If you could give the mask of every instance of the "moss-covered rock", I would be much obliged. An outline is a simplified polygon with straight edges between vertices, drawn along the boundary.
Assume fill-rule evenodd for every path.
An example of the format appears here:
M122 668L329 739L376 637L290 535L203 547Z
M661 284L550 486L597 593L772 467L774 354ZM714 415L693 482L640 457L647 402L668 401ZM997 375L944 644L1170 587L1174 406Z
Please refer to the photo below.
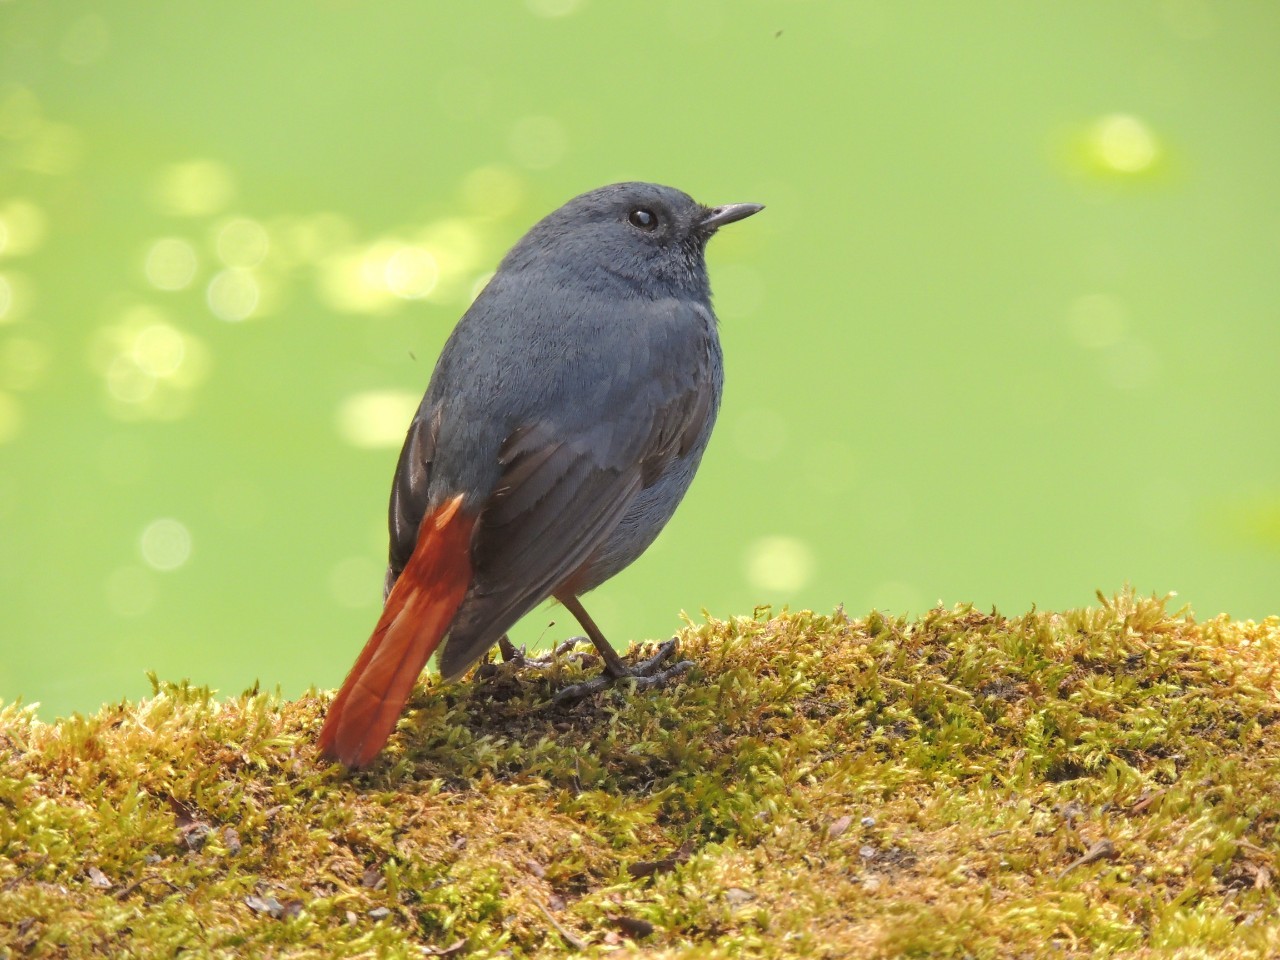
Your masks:
M1245 623L1168 613L1164 601L1123 594L1092 609L1009 618L964 607L933 610L918 620L784 612L688 627L680 641L696 667L668 689L639 694L620 686L572 707L553 704L554 691L598 669L588 656L537 670L497 664L464 684L420 686L382 761L356 777L317 763L312 748L328 694L287 701L253 692L225 701L191 685L156 684L155 697L47 725L16 706L0 710L0 957L176 956L538 956L642 949L652 957L794 957L1184 955L1280 955L1280 617Z

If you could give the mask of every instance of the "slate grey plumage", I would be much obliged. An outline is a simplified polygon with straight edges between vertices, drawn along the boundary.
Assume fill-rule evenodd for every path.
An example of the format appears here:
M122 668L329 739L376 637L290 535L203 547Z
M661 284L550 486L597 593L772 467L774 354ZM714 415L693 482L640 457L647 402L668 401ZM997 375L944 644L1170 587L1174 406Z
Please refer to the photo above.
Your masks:
M391 540L384 616L339 696L342 701L363 683L359 675L373 665L384 675L404 673L415 660L403 650L441 643L439 665L445 679L456 679L537 604L554 595L580 619L613 676L627 671L576 599L636 560L669 521L693 479L714 425L722 393L723 367L704 254L706 243L719 227L762 210L756 203L707 208L676 189L647 183L620 183L579 195L535 225L512 249L448 338L403 446L392 487L389 515ZM409 606L432 589L427 582L396 590L403 570L422 559L418 544L424 517L456 524L439 537L469 536L470 551L456 562L466 595L443 606L430 599L432 616L451 612L444 635L410 640ZM326 724L324 748L340 758L370 756L367 745ZM396 659L379 648L389 630L395 637Z
M706 225L712 212L678 190L642 182L601 188L573 199L532 228L507 256L446 343L401 454L391 497L388 590L413 551L419 523L426 510L460 490L480 512L473 544L474 582L440 651L440 671L449 680L462 674L520 618L570 577L578 595L603 583L638 557L661 531L690 485L714 425L722 391L723 367L704 256L705 243L719 225L760 209L754 205L735 205L729 216ZM627 218L636 209L649 210L659 221L652 232L632 225Z

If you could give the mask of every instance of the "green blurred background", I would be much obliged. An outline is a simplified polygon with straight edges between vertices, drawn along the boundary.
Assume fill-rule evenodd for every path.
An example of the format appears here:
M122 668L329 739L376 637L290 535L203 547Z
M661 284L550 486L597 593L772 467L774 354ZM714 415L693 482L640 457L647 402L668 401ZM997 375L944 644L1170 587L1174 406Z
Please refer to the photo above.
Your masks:
M687 503L650 554L590 598L589 607L614 640L669 636L681 614L748 615L756 604L918 613L940 600L1015 611L1089 604L1096 588L1176 592L1200 614L1260 618L1280 608L1280 6L1176 0L1055 4L540 0L500 3L8 1L0 9L0 700L40 701L47 717L146 692L145 669L237 692L257 680L290 693L339 683L376 618L385 551L384 506L400 441L444 337L506 248L537 218L572 195L610 181L642 177L679 186L706 202L761 201L768 212L718 236L709 251L729 378L719 428ZM571 632L567 618L551 608L528 617L516 639L542 646Z

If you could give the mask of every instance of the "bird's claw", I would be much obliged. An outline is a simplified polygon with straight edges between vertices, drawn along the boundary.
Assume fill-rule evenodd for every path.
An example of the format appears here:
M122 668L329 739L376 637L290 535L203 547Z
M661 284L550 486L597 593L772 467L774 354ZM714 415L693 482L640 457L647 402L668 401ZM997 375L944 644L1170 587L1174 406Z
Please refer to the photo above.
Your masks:
M554 703L560 705L591 697L620 681L630 681L635 691L654 689L694 667L693 661L679 661L664 669L660 669L677 649L678 643L674 637L661 645L652 657L637 664L621 677L614 677L604 673L587 681L573 684L558 691L554 698Z
M512 648L511 656L507 658L510 662L514 662L519 668L531 667L536 668L542 668L550 666L563 656L569 653L580 643L587 641L585 636L574 636L562 642L545 654L535 657L529 656L523 646L518 649Z

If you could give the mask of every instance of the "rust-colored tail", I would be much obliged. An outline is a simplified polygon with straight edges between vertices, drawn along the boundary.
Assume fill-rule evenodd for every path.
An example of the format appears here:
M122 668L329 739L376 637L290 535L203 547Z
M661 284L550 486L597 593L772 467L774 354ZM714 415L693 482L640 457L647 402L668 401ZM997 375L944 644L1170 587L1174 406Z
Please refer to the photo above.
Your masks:
M318 741L321 755L356 770L367 765L375 758L394 729L414 682L446 633L471 581L470 540L475 518L460 511L462 495L456 496L423 518L414 552L387 598L383 612L371 636L330 707Z

